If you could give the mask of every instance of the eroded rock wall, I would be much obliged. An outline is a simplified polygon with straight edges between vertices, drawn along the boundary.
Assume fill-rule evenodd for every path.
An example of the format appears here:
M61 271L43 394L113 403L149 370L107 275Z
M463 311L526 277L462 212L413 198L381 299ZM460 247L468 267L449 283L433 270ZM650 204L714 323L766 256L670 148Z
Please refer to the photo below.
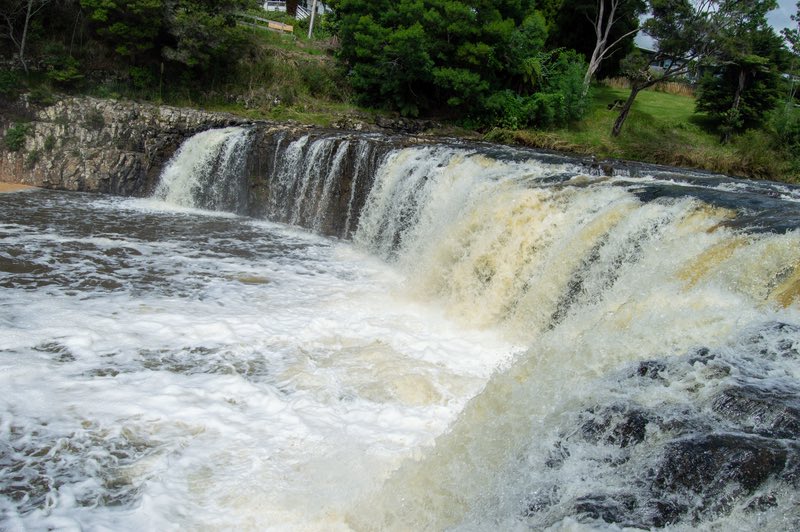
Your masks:
M27 130L22 146L13 152L4 142L0 142L0 181L19 183L47 188L140 196L151 192L163 164L186 138L202 130L245 123L244 119L229 114L125 101L108 100L84 97L67 97L50 106L36 109L23 100L20 104L33 120L24 122L0 116L0 139L4 139L9 129L22 122Z

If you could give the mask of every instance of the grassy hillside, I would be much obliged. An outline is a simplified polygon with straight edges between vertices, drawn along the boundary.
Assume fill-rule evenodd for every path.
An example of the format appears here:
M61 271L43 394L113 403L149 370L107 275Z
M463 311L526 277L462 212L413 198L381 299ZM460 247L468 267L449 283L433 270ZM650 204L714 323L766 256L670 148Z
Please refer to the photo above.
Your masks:
M724 145L719 143L719 138L704 127L705 116L694 113L695 103L694 97L647 90L639 94L620 137L614 138L610 132L618 111L608 109L608 105L619 99L627 98L629 90L601 86L594 89L592 105L584 120L568 128L545 132L494 130L487 134L488 139L546 148L567 150L583 154L592 154L602 158L622 158L671 165L700 168L712 171L746 177L800 182L800 175L787 159L787 155L774 148L770 136L764 131L751 131Z

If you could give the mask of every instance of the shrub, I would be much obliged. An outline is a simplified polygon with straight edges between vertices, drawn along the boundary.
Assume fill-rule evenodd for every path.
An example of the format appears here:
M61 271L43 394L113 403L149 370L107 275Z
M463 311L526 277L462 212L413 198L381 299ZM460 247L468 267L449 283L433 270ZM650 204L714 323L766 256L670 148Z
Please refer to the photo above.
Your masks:
M21 90L21 83L19 77L16 72L4 69L0 69L0 97L4 97L8 99L15 99Z
M35 87L29 92L29 100L33 103L44 106L52 105L57 100L52 90L47 85L43 84Z
M9 127L5 134L4 141L6 148L10 151L15 152L19 151L24 147L25 141L29 128L28 124L20 123L15 123Z
M511 90L497 91L483 101L484 124L510 129L517 129L529 127L547 127L562 126L580 119L586 112L588 99L583 93L583 76L586 68L581 57L571 52L559 52L555 59L547 62L537 91L525 97Z
M26 168L31 169L39 162L40 158L40 152L37 150L32 150L28 155L25 160Z
M133 66L129 68L128 73L133 87L140 90L149 89L156 87L158 83L155 75L151 70L146 68Z

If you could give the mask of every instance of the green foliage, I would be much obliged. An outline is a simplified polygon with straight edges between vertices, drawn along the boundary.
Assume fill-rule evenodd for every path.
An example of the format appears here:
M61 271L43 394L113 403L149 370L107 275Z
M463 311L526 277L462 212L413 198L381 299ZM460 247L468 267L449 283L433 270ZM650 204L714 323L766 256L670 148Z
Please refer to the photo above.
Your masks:
M65 87L73 85L84 78L80 68L80 62L74 57L69 56L61 58L58 62L53 63L47 74L48 78L57 85Z
M768 113L774 107L782 92L782 84L780 72L788 63L783 41L767 23L764 12L756 12L739 25L729 29L722 37L727 41L699 84L697 111L705 112L726 140L735 133L762 126Z
M524 96L508 89L491 94L484 102L483 123L488 126L498 126L510 129L516 129L528 127L542 127L547 128L562 125L579 120L584 115L588 101L583 94L583 76L586 69L581 57L575 52L559 52L555 59L542 61L541 80L536 86L537 90Z
M0 69L0 97L5 98L10 100L16 98L22 88L22 84L19 76L15 71L4 69Z
M790 170L796 176L800 176L800 108L796 107L790 103L786 103L778 106L771 115L769 121L769 130L772 134L775 140L777 147L784 153L790 164Z
M41 155L39 151L34 149L29 153L25 159L25 165L28 169L32 169L41 159Z
M25 141L29 128L28 124L22 123L13 123L7 130L4 139L4 144L9 151L15 152L19 151L24 147Z
M87 13L98 35L109 43L118 55L132 59L155 48L157 44L156 40L163 30L163 19L165 4L162 0L80 0L81 6Z
M55 94L49 85L45 84L39 84L31 89L29 93L29 101L42 106L48 106L53 104L56 100Z
M142 90L154 87L157 83L157 78L152 68L132 66L128 70L128 75L134 88Z
M548 44L552 46L574 49L588 59L592 55L596 42L593 22L596 17L598 0L563 0L561 7L553 19ZM634 50L635 29L639 26L639 16L646 11L647 2L643 0L622 0L617 9L618 21L612 26L607 45L622 39L620 43L602 64L596 75L597 80L622 74L620 63L623 58ZM611 8L609 0L604 0L604 13L607 17Z
M200 73L206 73L223 68L230 63L230 57L237 55L246 42L245 33L236 24L235 13L254 7L255 3L251 0L224 0L220 1L200 0L80 0L81 5L88 15L95 34L132 66L145 68L166 61L172 63L171 73L180 75L182 70L187 69ZM141 84L147 80L142 76L136 76L135 80Z
M582 93L572 91L574 75L583 61L577 55L545 50L548 23L530 0L510 0L495 2L480 0L402 0L398 1L336 0L332 6L336 12L330 25L338 30L341 43L339 58L345 64L349 79L360 103L398 110L401 114L415 116L421 113L456 114L469 117L471 122L489 126L498 122L510 127L563 123L580 115Z
M785 165L783 159L775 152L773 140L766 131L750 129L733 139L732 143L742 167L747 168L750 177L765 179L773 179L783 173Z

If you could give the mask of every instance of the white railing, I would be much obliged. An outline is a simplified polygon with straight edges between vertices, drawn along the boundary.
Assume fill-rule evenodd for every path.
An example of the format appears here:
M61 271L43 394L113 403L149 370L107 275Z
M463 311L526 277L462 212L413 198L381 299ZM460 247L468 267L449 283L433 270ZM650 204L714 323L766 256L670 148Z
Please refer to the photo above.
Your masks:
M263 9L270 11L277 11L286 12L286 1L265 1L263 5Z

